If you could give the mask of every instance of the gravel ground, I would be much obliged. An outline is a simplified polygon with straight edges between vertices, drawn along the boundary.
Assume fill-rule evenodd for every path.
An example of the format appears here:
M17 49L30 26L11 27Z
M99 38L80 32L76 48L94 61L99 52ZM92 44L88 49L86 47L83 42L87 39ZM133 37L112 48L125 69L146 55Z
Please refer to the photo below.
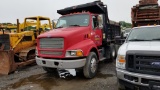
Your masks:
M74 77L64 78L60 78L59 75L55 74L47 74L42 68L42 67L36 65L34 66L29 66L19 70L14 73L7 76L0 76L0 90L118 90L117 87L117 80L115 74L115 62L102 62L99 64L99 68L98 73L95 78L91 79L86 79L82 74L78 74L78 75Z

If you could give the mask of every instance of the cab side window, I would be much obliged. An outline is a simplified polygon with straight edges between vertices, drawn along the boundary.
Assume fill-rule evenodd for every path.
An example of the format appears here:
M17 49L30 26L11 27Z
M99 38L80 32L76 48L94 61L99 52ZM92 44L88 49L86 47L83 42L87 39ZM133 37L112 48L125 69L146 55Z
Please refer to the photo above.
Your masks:
M94 28L98 27L98 17L96 16L92 16L92 29L96 29Z
M101 14L97 16L99 17L98 18L99 28L103 28L103 15Z

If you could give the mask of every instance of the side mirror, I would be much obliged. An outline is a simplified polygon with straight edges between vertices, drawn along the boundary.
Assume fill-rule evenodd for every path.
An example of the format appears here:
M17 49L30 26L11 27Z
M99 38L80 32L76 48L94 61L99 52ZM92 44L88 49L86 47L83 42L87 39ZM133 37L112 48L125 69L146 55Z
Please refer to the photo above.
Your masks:
M56 24L53 20L52 24L52 28L55 29L56 28Z
M126 37L128 37L128 34L126 34Z
M128 36L128 34L125 34L123 37L126 39Z
M98 26L100 27L98 28L102 29L103 28L103 24L102 24Z
M115 43L119 45L122 45L124 43L125 39L124 39L120 36L115 36Z

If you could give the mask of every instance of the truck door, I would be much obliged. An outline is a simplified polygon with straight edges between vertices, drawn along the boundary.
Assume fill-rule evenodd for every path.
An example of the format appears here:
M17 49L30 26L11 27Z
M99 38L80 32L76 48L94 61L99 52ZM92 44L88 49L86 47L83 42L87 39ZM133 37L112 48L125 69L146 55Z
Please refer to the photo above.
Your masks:
M99 18L101 18L97 15L93 15L92 18L92 32L91 33L92 39L97 46L101 46L102 44L102 28L100 28L100 24L102 23L99 22Z

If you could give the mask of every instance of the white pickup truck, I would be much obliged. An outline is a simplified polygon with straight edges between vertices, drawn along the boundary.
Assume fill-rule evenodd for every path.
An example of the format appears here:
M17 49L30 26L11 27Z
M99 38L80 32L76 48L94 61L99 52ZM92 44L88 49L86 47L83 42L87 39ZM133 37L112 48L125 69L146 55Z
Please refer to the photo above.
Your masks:
M136 27L132 29L130 33L126 39L124 43L119 49L118 51L118 55L116 61L116 70L118 83L118 87L121 89L130 88L129 90L131 89L138 90L160 90L160 26L158 25L156 26L148 26Z

